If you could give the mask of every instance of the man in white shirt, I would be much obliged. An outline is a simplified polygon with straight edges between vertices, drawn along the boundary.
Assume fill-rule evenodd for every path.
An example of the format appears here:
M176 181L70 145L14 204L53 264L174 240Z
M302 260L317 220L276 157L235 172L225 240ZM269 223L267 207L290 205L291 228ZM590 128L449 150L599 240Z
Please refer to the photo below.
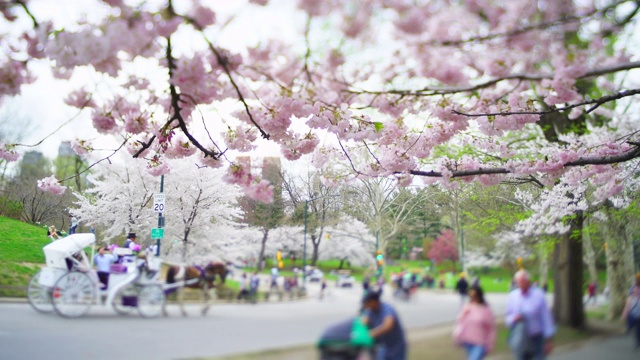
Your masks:
M101 283L101 289L103 290L107 289L110 271L110 266L117 261L117 257L109 253L105 253L105 247L100 247L97 254L94 257L94 264L96 265L98 277Z
M532 286L529 274L524 270L520 270L515 274L514 279L518 287L509 293L505 321L506 325L512 330L518 322L524 322L524 334L526 346L521 348L513 349L514 355L517 360L543 360L553 350L553 340L556 330L552 314L549 308L543 291L537 287Z

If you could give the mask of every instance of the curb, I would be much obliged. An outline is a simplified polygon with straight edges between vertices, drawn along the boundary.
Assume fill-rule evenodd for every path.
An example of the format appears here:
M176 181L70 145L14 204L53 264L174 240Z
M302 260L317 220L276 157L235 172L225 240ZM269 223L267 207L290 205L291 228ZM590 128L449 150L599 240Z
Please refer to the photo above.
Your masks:
M28 303L28 301L26 297L0 297L0 303Z
M269 301L258 301L254 303L243 301L245 302L240 302L233 300L220 300L218 299L210 300L209 304L245 304L249 305L266 304L271 304L284 303L295 302L310 299L306 295L305 297L292 299L288 299ZM0 297L0 304L8 304L15 303L24 304L28 303L28 299L25 297ZM203 304L203 301L190 300L186 300L182 302L185 304ZM173 305L178 305L178 301L169 301L168 304Z

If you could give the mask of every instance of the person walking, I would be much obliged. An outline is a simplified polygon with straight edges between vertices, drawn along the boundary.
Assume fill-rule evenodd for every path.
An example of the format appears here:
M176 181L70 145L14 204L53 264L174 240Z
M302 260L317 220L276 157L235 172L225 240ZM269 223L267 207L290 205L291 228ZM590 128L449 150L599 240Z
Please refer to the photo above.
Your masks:
M553 337L556 331L554 321L543 291L531 285L530 275L524 270L519 270L513 278L517 288L511 291L508 296L505 323L510 330L509 343L515 358L519 360L543 360L553 350Z
M69 213L70 219L70 226L68 234L70 235L76 233L76 231L78 224L79 223L77 218L71 213Z
M323 300L327 286L327 283L325 278L323 278L321 283L321 287L319 297L320 300Z
M257 301L258 295L258 290L260 281L257 270L251 277L250 282L250 288L249 297L254 305Z
M588 303L592 300L594 305L596 305L597 289L597 282L593 281L592 280L587 287L587 298L585 302L585 305L590 304Z
M635 286L632 290L633 291L629 296L626 302L625 307L622 314L622 319L626 321L627 325L627 329L626 333L629 334L631 330L635 328L635 347L640 349L640 286Z
M249 290L249 280L246 273L243 273L240 282L240 291L237 296L237 301L248 298Z
M114 255L109 253L105 253L105 247L100 247L97 254L94 257L93 261L96 266L97 272L98 277L101 284L101 290L104 290L108 288L109 277L110 273L110 266L117 261L117 257Z
M461 298L461 306L463 306L465 302L467 297L467 293L469 288L469 284L467 280L466 281L466 276L464 272L460 274L460 277L456 284L455 288L456 290L459 294Z
M472 286L469 290L469 301L462 309L456 323L454 330L454 339L457 345L464 347L467 353L467 360L480 360L490 353L494 350L497 331L495 318L491 310L485 300L483 290L478 286Z
M380 296L377 292L369 291L363 300L363 306L364 310L363 315L362 322L368 326L370 330L370 336L375 339L376 346L375 357L376 360L406 360L407 356L407 344L402 326L398 315L394 308L389 304L380 301Z

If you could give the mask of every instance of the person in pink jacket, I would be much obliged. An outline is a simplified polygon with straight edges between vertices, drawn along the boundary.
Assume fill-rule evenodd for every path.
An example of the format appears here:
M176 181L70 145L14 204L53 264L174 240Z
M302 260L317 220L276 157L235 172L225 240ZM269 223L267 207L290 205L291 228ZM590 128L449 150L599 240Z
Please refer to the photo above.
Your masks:
M479 286L474 286L469 289L469 302L463 307L457 320L454 332L454 339L457 344L464 347L467 353L467 360L479 360L494 350L497 329L495 319L491 310L485 301L483 291Z

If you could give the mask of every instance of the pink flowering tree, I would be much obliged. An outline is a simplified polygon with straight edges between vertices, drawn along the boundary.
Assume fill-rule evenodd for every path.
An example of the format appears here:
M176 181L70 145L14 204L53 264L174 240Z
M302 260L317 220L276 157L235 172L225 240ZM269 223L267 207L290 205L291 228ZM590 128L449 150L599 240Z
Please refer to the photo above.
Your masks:
M433 242L429 251L428 252L428 256L435 264L439 264L445 260L449 260L453 262L455 269L455 264L459 259L458 243L454 231L450 229L444 229L441 233Z
M165 159L197 155L202 166L229 168L226 181L240 185L249 196L268 202L273 191L269 184L234 163L233 153L249 151L264 139L276 144L284 157L293 161L309 154L315 166L327 168L329 181L348 181L356 177L394 177L400 186L411 184L416 178L454 188L459 181L478 181L488 186L504 181L549 186L566 173L602 188L602 197L622 192L619 164L640 158L639 121L626 109L640 92L640 86L629 74L640 68L635 52L632 25L636 22L638 3L630 1L518 0L499 2L485 0L437 1L420 4L399 0L302 0L287 2L253 0L228 6L227 2L96 0L77 2L89 8L54 19L50 3L13 0L0 4L3 25L9 29L0 38L0 98L11 98L38 81L36 74L48 66L55 78L78 86L64 98L67 106L79 109L84 120L90 122L99 134L113 136L132 157L145 160L150 174L163 175L172 171ZM20 144L4 144L0 157L15 162ZM566 239L562 253L572 254L580 244ZM565 281L581 275L581 268L568 266ZM64 179L42 181L42 189L59 192L53 182ZM582 327L583 316L559 321ZM569 314L572 307L582 309L576 297L561 313ZM207 112L230 103L235 105L229 111ZM87 141L79 149L92 150Z

